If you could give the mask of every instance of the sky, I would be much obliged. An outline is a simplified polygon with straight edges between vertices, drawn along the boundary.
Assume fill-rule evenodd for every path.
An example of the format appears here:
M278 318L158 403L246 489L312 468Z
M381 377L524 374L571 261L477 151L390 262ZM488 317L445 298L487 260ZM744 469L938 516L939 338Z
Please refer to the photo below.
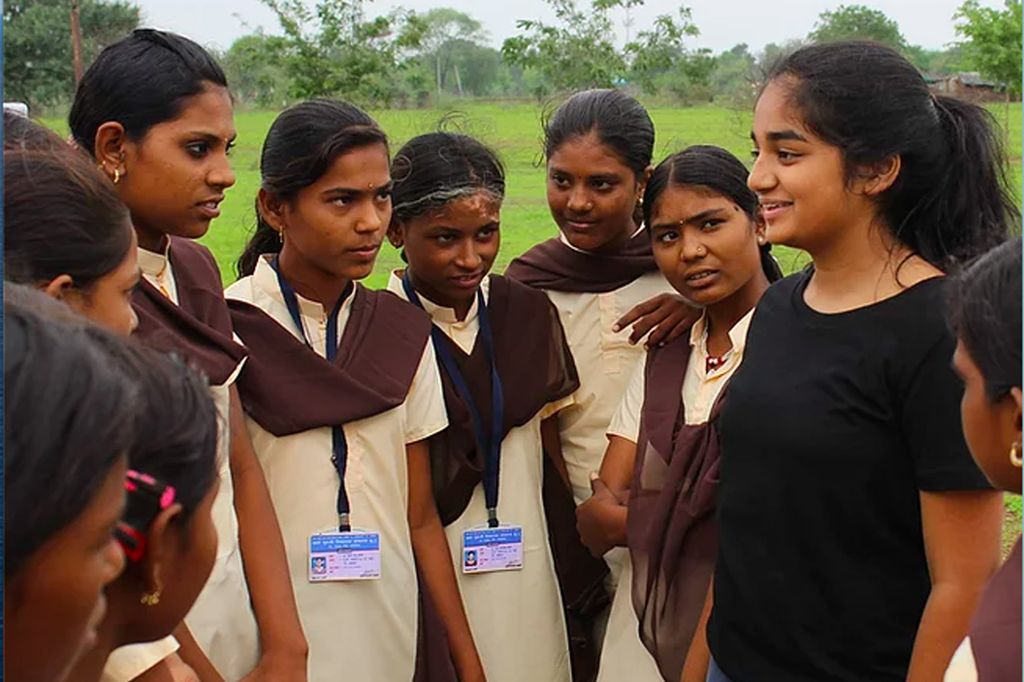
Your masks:
M844 0L790 0L772 2L767 0L688 0L693 20L702 33L690 45L719 52L745 42L754 53L767 45L805 36L813 27L819 14L843 4ZM237 38L261 28L268 33L280 33L276 17L260 0L136 0L142 11L143 24L181 33L205 45L225 49ZM552 20L555 16L544 0L371 0L366 3L367 15L384 13L398 6L421 12L437 7L451 7L470 14L482 23L491 44L498 48L504 39L516 33L516 21L520 19ZM863 4L882 11L896 21L908 42L932 49L941 49L957 39L952 17L962 0L845 0L847 4ZM677 0L646 0L644 6L632 9L634 33L649 26L657 15L675 13L680 4ZM620 10L615 13L620 27L619 41L624 40L624 13ZM980 5L1000 7L1000 0L981 0ZM589 0L576 0L580 6L586 6ZM304 0L311 7L315 0Z

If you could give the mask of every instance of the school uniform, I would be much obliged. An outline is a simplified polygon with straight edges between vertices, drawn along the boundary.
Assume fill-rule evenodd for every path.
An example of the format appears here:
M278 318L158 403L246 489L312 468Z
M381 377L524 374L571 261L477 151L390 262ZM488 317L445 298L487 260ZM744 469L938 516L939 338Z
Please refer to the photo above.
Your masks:
M642 344L633 345L628 342L631 331L628 327L616 333L611 330L618 319L634 306L657 295L675 292L656 268L647 231L640 228L620 251L614 254L593 254L573 247L563 235L541 243L510 263L505 275L545 292L557 309L578 370L581 385L574 395L574 404L559 414L559 427L563 453L576 504L580 504L591 496L590 474L599 471L607 444L606 431L634 369L645 352ZM613 592L628 557L623 548L614 548L603 556L611 572L606 587ZM598 649L603 638L603 614L607 612L607 601L592 600L584 618L595 622Z
M493 276L482 281L479 298L460 322L453 311L415 293L415 300L430 315L436 330L433 341L441 358L449 358L471 394L465 397L454 384L450 366L442 362L442 379L451 428L431 440L432 480L468 619L488 679L495 682L519 680L569 681L570 665L561 598L551 549L542 488L546 457L541 442L541 422L568 406L577 384L574 365L555 312L542 294L503 277ZM491 425L498 409L501 420L497 515L502 523L522 528L522 569L472 574L464 574L463 531L488 526L487 499L483 482L486 456L474 432L470 409L480 410L483 423ZM492 395L492 368L487 351L488 341L493 345L494 368L500 379L501 406ZM410 297L397 273L392 275L387 289L406 299ZM481 335L481 314L488 315L487 339Z
M250 351L250 364L239 385L250 435L265 474L281 527L300 616L309 646L309 678L311 682L340 680L411 680L416 666L419 591L408 523L408 466L406 446L445 430L447 423L436 360L428 341L430 324L426 315L386 292L373 292L353 283L337 311L334 330L328 329L330 318L318 303L290 293L301 331L288 305L289 288L267 258L260 258L253 273L226 289L236 329ZM316 533L338 530L339 473L333 461L339 431L345 448L344 482L353 530L379 533L380 573L379 579L312 582L309 539ZM339 339L336 356L328 362L328 338Z
M972 620L968 634L954 655L944 678L944 682L1015 682L1021 680L1022 658L1022 587L1021 582L1022 564L1021 541L1019 537L1005 563L991 579L982 596Z
M179 644L173 636L169 636L163 639L153 642L134 644L117 648L110 653L101 675L100 682L129 682L155 666L179 649Z
M704 603L717 544L713 513L718 466L718 442L715 425L729 380L742 361L752 309L728 331L732 349L709 367L707 315L700 317L688 335L647 353L646 361L637 368L607 432L638 444L631 488L627 534L631 561L627 562L615 593L601 660L599 680L678 680Z
M259 660L259 634L243 569L230 466L230 436L228 427L231 385L237 380L245 361L245 349L235 341L216 263L208 250L194 241L171 236L163 253L155 253L140 248L138 255L142 278L133 298L133 305L139 318L135 336L156 349L176 354L206 374L210 382L210 391L219 415L217 452L220 486L212 508L212 517L218 536L218 547L214 566L208 580L185 621L197 643L225 679L236 680L251 672Z

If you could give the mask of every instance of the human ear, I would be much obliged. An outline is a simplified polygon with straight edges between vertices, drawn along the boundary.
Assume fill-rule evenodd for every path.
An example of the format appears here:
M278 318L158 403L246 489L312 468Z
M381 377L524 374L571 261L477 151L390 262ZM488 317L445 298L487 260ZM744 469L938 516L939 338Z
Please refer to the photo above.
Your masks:
M109 121L102 124L97 130L94 140L93 154L102 172L115 181L128 172L125 163L125 147L127 143L127 136L122 124L114 121Z
M150 525L147 534L146 552L143 561L143 578L145 582L145 588L148 593L159 593L165 584L164 578L173 568L167 565L174 557L180 553L179 538L174 535L178 531L171 527L172 523L179 521L183 513L183 507L178 503L174 503L159 513Z
M859 178L860 192L867 196L878 196L891 188L898 178L901 168L901 156L894 155L869 168L865 168Z
M285 217L285 202L276 194L268 191L261 187L258 192L257 201L257 208L262 219L267 224L281 235L284 234L286 220Z
M644 170L638 182L638 200L642 200L648 183L655 169L653 165L648 165Z
M1015 434L1017 442L1021 442L1022 434L1022 408L1022 389L1019 387L1012 387L1009 396L1013 401L1013 419Z
M70 275L66 274L61 274L46 284L42 286L43 292L52 298L63 301L73 286L73 281Z
M404 237L406 228L404 223L394 218L393 217L387 229L387 237L390 244L395 248L400 249L404 247Z

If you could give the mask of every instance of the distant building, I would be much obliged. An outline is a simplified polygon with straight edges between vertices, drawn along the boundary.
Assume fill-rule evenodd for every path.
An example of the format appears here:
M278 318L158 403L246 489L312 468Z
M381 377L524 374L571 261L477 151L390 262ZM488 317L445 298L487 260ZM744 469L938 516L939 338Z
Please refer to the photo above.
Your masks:
M963 72L949 75L933 76L926 75L925 79L932 91L937 94L952 96L974 102L1004 101L1005 97L1005 88L1000 84L983 79L978 72Z

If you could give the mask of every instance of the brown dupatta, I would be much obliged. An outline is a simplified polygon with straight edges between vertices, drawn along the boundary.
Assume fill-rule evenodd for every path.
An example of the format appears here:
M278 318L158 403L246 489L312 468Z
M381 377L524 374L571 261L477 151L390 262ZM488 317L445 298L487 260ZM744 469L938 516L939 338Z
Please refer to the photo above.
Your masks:
M1022 564L1021 541L1019 537L1005 563L995 575L984 592L970 626L969 637L979 681L984 682L1019 682L1021 678L1022 656L1022 589L1021 578Z
M488 308L492 325L497 369L502 382L505 402L504 437L511 429L528 423L545 405L571 395L580 385L575 365L556 310L543 293L503 276L491 276ZM609 603L604 584L608 571L604 562L591 556L578 537L575 525L575 506L572 495L545 452L542 495L552 553L566 616L574 681L583 682L596 676L596 648L592 640L592 620ZM443 525L449 525L462 515L483 475L483 459L474 434L469 409L442 367L442 381L450 425L448 430L431 438L431 463L435 497ZM490 370L482 343L477 343L468 355L446 337L440 339L461 369L485 424L490 424Z
M713 570L719 535L714 516L719 464L719 439L716 424L726 397L727 385L713 407L708 423L685 425L681 392L691 348L688 338L683 337L662 348L649 351L645 368L646 386L627 518L627 535L633 569L632 600L639 622L639 637L652 654L665 681L677 682L703 609Z
M430 322L426 314L388 292L370 291L356 283L350 315L340 342L338 354L332 363L310 349L272 317L256 306L237 300L229 300L228 305L236 333L241 337L249 352L249 359L238 383L243 406L250 417L275 436L285 436L324 426L339 425L376 415L400 405L406 398L429 336Z
M619 253L611 254L586 253L573 249L557 238L553 238L533 247L521 256L513 260L505 271L506 276L538 289L580 293L605 293L616 290L634 281L643 275L658 270L652 252L649 234L645 229L631 238Z
M135 335L147 345L162 351L176 353L205 373L213 386L225 383L246 355L246 350L233 340L231 320L224 297L222 284L216 262L206 248L192 240L171 236L169 246L168 257L173 268L179 302L177 306L144 278L134 292L132 303L139 320Z
M240 396L247 413L268 432L280 437L311 429L356 421L395 408L406 399L429 336L430 318L422 311L387 292L368 290L356 283L350 316L333 363L316 353L260 308L238 300L227 301L237 333L246 343L251 355L239 381ZM416 564L419 600L416 655L413 682L458 682L444 625Z

